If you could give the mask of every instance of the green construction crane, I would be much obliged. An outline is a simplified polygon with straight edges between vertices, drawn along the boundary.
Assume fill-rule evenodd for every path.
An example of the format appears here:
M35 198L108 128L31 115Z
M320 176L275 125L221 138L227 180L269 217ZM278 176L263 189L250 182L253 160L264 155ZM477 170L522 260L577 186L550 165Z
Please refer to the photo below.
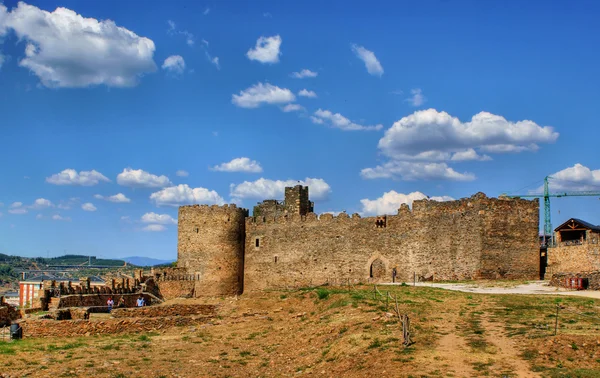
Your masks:
M503 194L502 196L512 198L522 197L527 198L544 198L544 243L545 241L546 235L551 235L551 241L550 245L554 245L554 239L551 218L550 197L585 196L600 196L600 192L594 191L576 191L553 193L549 193L549 187L548 180L553 177L547 175L544 179L544 194L538 194L512 195Z

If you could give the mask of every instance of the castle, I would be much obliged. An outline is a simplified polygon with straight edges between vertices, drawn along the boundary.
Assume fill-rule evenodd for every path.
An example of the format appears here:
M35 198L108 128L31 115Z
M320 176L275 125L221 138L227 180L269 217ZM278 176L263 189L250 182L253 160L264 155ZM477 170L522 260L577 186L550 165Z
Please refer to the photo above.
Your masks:
M403 203L396 215L362 217L358 214L349 215L343 212L335 216L326 213L318 216L313 212L314 205L309 199L308 187L298 185L285 189L285 201L267 200L255 206L252 218L247 210L233 205L193 205L180 207L178 217L178 271L186 273L189 278L187 289L197 296L234 295L250 290L342 283L390 282L395 267L398 281L412 281L414 277L438 280L454 280L488 278L535 279L539 273L539 202L520 199L489 198L480 192L469 198L446 202L415 200L411 209Z

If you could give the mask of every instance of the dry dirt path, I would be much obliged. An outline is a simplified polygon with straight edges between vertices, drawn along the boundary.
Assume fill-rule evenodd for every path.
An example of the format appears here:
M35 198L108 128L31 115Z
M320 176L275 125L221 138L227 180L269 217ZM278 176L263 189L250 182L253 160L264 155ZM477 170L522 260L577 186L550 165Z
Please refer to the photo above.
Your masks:
M521 357L521 354L515 339L508 338L505 331L499 322L489 321L491 320L485 315L481 317L481 325L485 330L485 337L487 342L493 345L496 349L494 356L496 370L513 372L517 377L528 378L541 378L539 374L532 372L529 363Z
M508 287L499 285L506 284L505 282L498 282L498 286L493 286L493 283L487 282L484 284L475 281L472 283L446 283L424 282L416 283L416 286L439 288L449 290L473 293L490 294L525 294L558 295L586 297L600 299L600 291L585 290L581 291L572 291L560 288L549 286L547 281L534 281L523 284ZM381 285L402 285L402 283L382 283ZM414 283L405 283L411 287Z

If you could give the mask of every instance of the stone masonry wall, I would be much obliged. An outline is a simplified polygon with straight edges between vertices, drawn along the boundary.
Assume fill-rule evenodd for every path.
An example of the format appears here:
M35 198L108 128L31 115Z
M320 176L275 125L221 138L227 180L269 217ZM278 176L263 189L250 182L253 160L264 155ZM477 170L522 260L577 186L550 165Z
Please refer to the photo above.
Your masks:
M187 269L190 274L198 275L202 278L195 283L195 296L233 295L241 294L243 287L245 218L248 214L247 210L231 205L217 206L194 205L179 207L178 238L178 267Z
M160 294L163 299L167 300L175 298L187 298L194 297L196 281L160 281L158 283Z
M139 294L114 294L116 295L108 294L86 294L84 295L72 295L62 296L59 298L52 298L52 308L84 307L101 306L105 306L110 296L112 297L116 306L121 296L125 299L125 303L127 307L135 307L137 298L139 297ZM149 295L143 294L146 304L152 304L152 299Z
M538 252L539 204L537 200L505 199L486 198L482 193L469 198L451 202L414 201L412 211L404 204L397 215L384 217L383 226L377 227L375 217L362 218L356 214L351 217L344 213L338 215L324 214L318 217L313 213L301 216L247 218L245 250L245 291L275 287L317 285L329 282L390 282L392 269L396 267L399 280L411 281L414 274L421 277L431 277L436 280L450 280L484 278L536 278L539 268Z
M551 274L563 272L587 272L600 270L600 244L585 243L580 245L566 245L560 244L556 247L548 248L548 262L547 273Z

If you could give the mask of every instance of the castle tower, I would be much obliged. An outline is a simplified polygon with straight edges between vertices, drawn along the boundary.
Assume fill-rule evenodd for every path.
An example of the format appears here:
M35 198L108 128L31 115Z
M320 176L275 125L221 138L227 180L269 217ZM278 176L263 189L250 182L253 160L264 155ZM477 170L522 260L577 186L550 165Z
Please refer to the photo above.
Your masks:
M178 267L187 269L189 274L194 274L200 277L195 286L195 296L204 296L233 295L241 294L243 290L244 253L245 233L245 218L248 214L248 210L236 207L236 205L213 206L203 205L194 205L179 207L178 224Z
M309 190L308 186L297 185L293 187L285 187L285 203L284 205L287 211L287 214L294 214L305 215L309 213L313 212L314 205L309 199Z

